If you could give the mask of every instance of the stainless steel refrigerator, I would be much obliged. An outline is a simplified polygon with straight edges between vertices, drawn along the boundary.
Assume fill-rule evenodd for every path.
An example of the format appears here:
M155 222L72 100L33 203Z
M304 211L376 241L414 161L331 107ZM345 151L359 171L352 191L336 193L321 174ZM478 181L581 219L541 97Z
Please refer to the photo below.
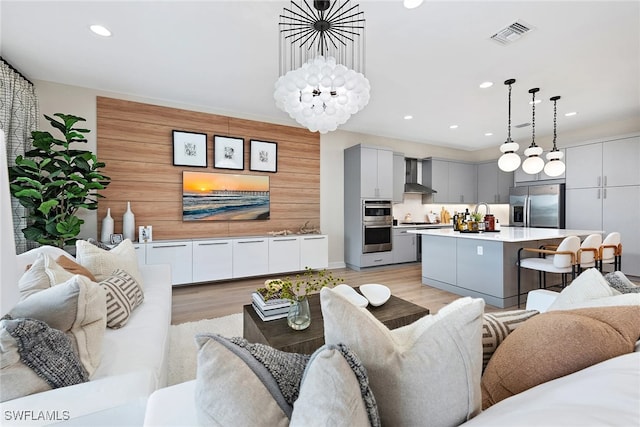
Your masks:
M540 185L522 186L510 188L510 225L515 226L545 228L557 228L561 229L565 228L565 188L564 184L553 184L549 185Z

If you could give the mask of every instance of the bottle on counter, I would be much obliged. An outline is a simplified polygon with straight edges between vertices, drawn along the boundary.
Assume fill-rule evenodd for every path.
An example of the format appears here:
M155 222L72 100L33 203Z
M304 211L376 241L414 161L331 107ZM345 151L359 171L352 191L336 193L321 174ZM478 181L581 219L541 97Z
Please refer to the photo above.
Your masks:
M458 214L455 210L454 212L453 219L453 227L454 231L459 231L458 226Z
M467 207L465 210L464 219L464 221L467 222L471 221L471 216L469 211Z
M495 225L494 229L497 231L498 231L502 228L500 228L500 224L498 219L495 220Z

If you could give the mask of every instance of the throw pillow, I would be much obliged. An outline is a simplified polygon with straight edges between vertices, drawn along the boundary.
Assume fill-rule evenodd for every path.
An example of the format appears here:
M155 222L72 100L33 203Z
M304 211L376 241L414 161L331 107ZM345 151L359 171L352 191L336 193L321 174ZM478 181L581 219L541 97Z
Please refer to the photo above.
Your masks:
M497 348L510 333L525 321L540 313L536 310L515 310L509 311L490 313L484 313L483 318L482 346L483 354L483 371Z
M195 398L198 421L204 425L273 425L277 426L340 425L380 425L375 400L368 384L367 374L356 355L345 346L323 346L310 356L283 352L262 344L251 344L241 338L224 338L215 334L200 334L195 337L199 348Z
M195 400L198 420L201 425L248 425L288 426L292 410L292 405L298 395L299 383L310 356L283 352L261 344L250 344L240 338L227 339L215 334L195 335L198 348Z
M67 271L61 266L48 254L42 252L37 255L35 260L28 270L26 270L19 280L18 285L21 300L25 299L31 295L66 281L73 277L73 274Z
M60 256L54 261L61 267L68 272L74 275L79 274L85 276L91 280L91 281L96 282L95 276L87 269L74 261L68 257L64 256Z
M606 274L604 277L605 279L612 288L623 294L630 293L640 293L640 287L632 282L620 271L617 271Z
M31 318L43 321L52 328L65 332L69 335L80 357L82 363L89 375L93 374L101 360L102 343L106 325L106 300L105 293L99 285L80 275L75 275L66 282L36 293L18 303L8 314L13 318Z
M324 325L325 343L330 344L344 343L360 357L368 373L371 387L378 403L382 425L460 425L480 411L481 403L480 381L482 365L482 316L485 302L481 299L461 298L444 307L436 315L428 315L405 327L390 330L380 322L365 308L354 306L348 299L331 289L323 288L320 294Z
M489 362L482 379L483 410L506 398L548 381L567 375L613 357L632 352L636 341L640 338L640 306L626 306L622 307L601 307L549 312L533 317L511 333L499 347Z
M5 318L0 321L0 402L2 402L55 388L63 387L88 381L88 376L73 348L71 340L61 331L51 328L44 322L33 319L15 319Z
M355 353L342 343L338 345L325 345L314 352L310 359L304 372L300 387L299 397L295 402L290 425L304 427L313 425L336 426L381 426L375 398L370 388L366 370Z
M143 290L144 286L141 275L138 268L137 255L134 247L130 239L126 239L114 248L108 251L98 248L98 247L83 240L76 241L76 257L78 262L83 266L92 272L98 281L104 280L113 274L116 269L122 269L131 275L138 283Z
M98 284L106 290L106 302L107 308L106 315L107 327L114 329L120 328L126 324L133 310L139 306L143 301L144 297L141 289L133 277L123 270L118 269L109 277Z
M640 294L622 294L610 286L601 273L597 270L592 268L585 271L576 278L570 285L563 289L556 299L549 307L547 311L564 310L579 308L626 305L640 305Z

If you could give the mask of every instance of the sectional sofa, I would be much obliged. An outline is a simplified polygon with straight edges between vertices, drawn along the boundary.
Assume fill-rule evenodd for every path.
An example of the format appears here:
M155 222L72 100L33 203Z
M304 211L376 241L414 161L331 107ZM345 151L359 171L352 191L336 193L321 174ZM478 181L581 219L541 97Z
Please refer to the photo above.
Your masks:
M100 353L93 357L95 366L87 382L35 393L0 403L0 424L4 426L29 426L54 424L92 426L104 425L115 426L142 425L148 396L157 389L166 386L170 321L171 315L171 273L168 265L143 265L134 273L143 285L143 299L138 307L130 313L126 324L116 329L106 328L104 321L88 312L92 303L84 304L84 313L75 313L73 321L76 326L81 318L94 318L80 327L73 326L71 333L78 335L90 334L82 329L91 323L90 327L102 327L103 331L97 335L99 343L88 344ZM15 256L16 272L12 277L3 269L0 286L5 287L17 287L28 265L35 265L46 258L50 264L61 256L73 261L79 261L61 249L46 246ZM3 357L2 375L4 382L16 381L12 384L3 384L3 391L24 387L27 381L23 372L5 364L7 358ZM109 270L120 255L130 257L123 248L115 255L96 247L94 262L110 258L101 265ZM18 293L6 288L2 292L3 298L12 295L16 296L9 306L19 307ZM82 284L80 294L88 289L86 279L75 276L70 281ZM8 351L9 346L4 339L9 337L3 332L3 339L0 343L0 351ZM37 383L35 389L49 388ZM54 273L48 270L46 280ZM132 259L137 263L135 253ZM102 305L106 303L103 296Z

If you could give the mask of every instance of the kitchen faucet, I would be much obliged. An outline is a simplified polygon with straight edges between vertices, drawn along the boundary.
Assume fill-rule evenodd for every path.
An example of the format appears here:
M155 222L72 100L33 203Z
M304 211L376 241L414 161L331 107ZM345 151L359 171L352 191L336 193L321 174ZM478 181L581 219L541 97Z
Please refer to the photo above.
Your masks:
M475 205L474 213L478 213L478 210L479 206L484 205L486 209L486 210L485 214L488 215L490 214L490 210L489 205L485 202L481 202Z

